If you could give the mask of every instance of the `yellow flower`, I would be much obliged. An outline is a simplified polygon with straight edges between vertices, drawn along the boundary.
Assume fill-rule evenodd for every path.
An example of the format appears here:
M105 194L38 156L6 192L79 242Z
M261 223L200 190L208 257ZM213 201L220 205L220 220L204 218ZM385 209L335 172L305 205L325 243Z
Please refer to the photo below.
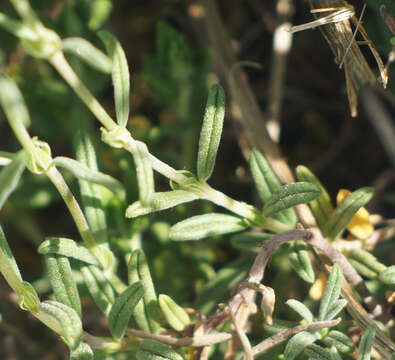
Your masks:
M372 225L369 220L370 213L362 206L355 214L352 218L347 227L347 228L351 234L360 239L365 239L369 237L372 233L374 229ZM344 189L340 189L337 195L336 201L338 205L347 197L352 193L348 190Z

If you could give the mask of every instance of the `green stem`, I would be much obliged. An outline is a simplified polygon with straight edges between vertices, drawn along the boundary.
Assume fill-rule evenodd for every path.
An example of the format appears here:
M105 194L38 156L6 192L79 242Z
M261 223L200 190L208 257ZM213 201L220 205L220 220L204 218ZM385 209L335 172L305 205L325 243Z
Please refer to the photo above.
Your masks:
M90 110L96 117L103 126L109 131L114 130L117 126L117 125L108 114L102 106L96 99L88 89L81 81L70 65L65 58L63 53L59 50L56 54L51 57L50 62L69 85L87 106Z

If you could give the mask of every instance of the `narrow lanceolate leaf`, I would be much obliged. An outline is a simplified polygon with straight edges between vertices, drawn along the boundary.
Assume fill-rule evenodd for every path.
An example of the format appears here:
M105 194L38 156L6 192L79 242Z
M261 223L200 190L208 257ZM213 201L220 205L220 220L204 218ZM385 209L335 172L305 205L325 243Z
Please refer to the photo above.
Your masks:
M141 282L136 282L128 287L121 295L117 297L108 317L110 330L113 336L117 338L122 338L126 329L131 316L136 305L140 300L144 294L144 290L143 286Z
M326 287L320 303L319 313L318 320L322 321L327 319L327 315L332 305L338 300L340 293L341 289L342 277L342 272L339 266L336 264L332 267L332 271L328 279Z
M289 254L289 259L292 267L301 278L305 281L312 284L315 280L315 273L310 259L309 252L303 248L301 249L296 248L293 252Z
M379 281L387 285L395 285L395 265L392 265L385 270L383 271L379 274Z
M142 282L138 280L138 282L128 286L125 291L118 296L115 300L108 317L109 321L109 327L111 332L114 337L118 338L122 338L128 325L130 319L138 302L141 300L144 294L144 288Z
M369 202L373 195L373 188L366 187L358 190L354 192L346 198L344 200L333 212L325 226L324 231L325 236L329 237L330 239L335 240L344 230L356 212L363 206Z
M102 202L102 189L98 185L80 178L78 182L79 184L84 211L91 230L95 239L98 244L108 244L108 235L106 217ZM77 160L91 170L98 171L97 160L95 150L88 133L82 131L77 133L75 140L76 156Z
M231 241L232 246L237 249L250 251L258 253L261 249L261 244L268 239L272 238L273 234L269 233L259 232L245 232L232 236Z
M321 192L320 188L316 185L310 183L304 182L298 182L281 186L278 190L274 192L272 196L268 199L264 205L262 212L263 216L269 217L279 212L292 207L296 205L308 202L318 197Z
M0 225L0 271L6 280L9 285L16 293L20 293L23 289L23 280L16 262L11 250L9 246L4 233Z
M383 264L378 261L376 257L369 252L361 249L352 249L348 254L348 258L351 259L355 260L361 264L365 266L372 271L377 274L383 272L387 267Z
M139 200L142 205L146 206L150 204L152 197L154 193L154 180L153 171L150 159L148 150L146 145L139 141L135 141L135 148L133 151L133 158L135 163L136 169L137 180L139 192Z
M79 316L81 316L81 305L79 295L75 281L72 272L68 258L66 257L54 254L49 254L45 256L45 260L48 272L49 277L56 299L60 302L72 308L76 311Z
M234 216L216 213L211 213L209 214L195 216L182 221L171 227L169 234L169 238L176 241L193 240L197 240L212 236L219 235L241 231L246 229L249 225L240 218Z
M2 27L15 36L24 39L35 41L39 38L38 37L35 31L28 26L24 25L22 22L14 20L3 13L0 13L0 26Z
M62 51L74 54L85 62L90 66L97 70L108 74L112 72L112 64L111 59L85 39L77 37L70 37L62 40Z
M189 316L185 310L176 303L167 295L161 294L159 297L159 303L162 313L165 317L167 322L174 330L179 331L183 331L190 324L190 320Z
M298 301L293 299L290 299L286 301L286 304L289 306L303 318L303 319L307 321L307 323L311 323L313 320L313 315L309 309L302 303Z
M177 352L171 348L171 347L151 339L144 339L140 344L140 349L162 357L166 359L173 360L183 360L183 357Z
M63 157L57 157L52 161L56 166L64 168L70 171L74 176L80 180L84 180L92 183L104 186L122 199L126 198L125 197L125 190L123 186L119 181L112 177L108 175L98 171L91 169L81 162L75 160L71 158Z
M358 356L357 360L370 360L371 356L370 355L375 336L376 332L376 327L372 323L365 331L361 339L358 350Z
M8 198L16 188L18 184L22 174L25 168L26 162L26 157L24 151L20 151L18 155L14 157L10 163L3 168L0 172L0 211Z
M330 350L331 360L342 360L342 357L338 354L337 350L333 345Z
M70 353L70 357L69 360L92 360L94 359L94 355L92 350L90 346L88 344L84 343L81 342L79 346L73 351Z
M331 360L331 354L325 349L320 346L313 344L307 347L305 353L309 356L309 360Z
M114 292L111 285L101 270L95 266L82 266L80 269L84 279L85 284L93 300L100 310L106 315L108 315L115 300Z
M134 319L140 328L146 332L155 333L159 332L159 325L157 321L159 313L158 302L157 297L144 251L141 249L136 249L131 255L128 265L128 280L130 285L138 281L143 285L144 293L143 299L137 304L133 312Z
M32 313L47 325L56 330L60 330L60 334L64 342L69 346L70 350L75 350L80 344L82 336L82 325L81 320L75 310L57 301L47 300L48 301L41 302L37 314Z
M292 360L296 358L307 346L315 342L321 336L316 333L311 333L304 331L302 331L291 338L288 342L285 349L284 354L284 360Z
M192 201L198 199L198 196L194 193L182 190L175 190L173 191L163 192L159 192L152 194L150 203L146 206L142 205L141 201L137 201L130 205L128 207L126 211L126 218L132 218L171 208L184 203Z
M78 244L73 240L65 238L49 237L39 246L38 251L39 253L44 255L55 254L73 258L92 265L98 265L98 261L90 252L87 248L83 246Z
M280 180L269 163L261 153L257 150L253 150L250 156L249 163L252 175L260 198L264 204L266 203L276 190L277 191L282 185ZM296 224L297 218L294 209L284 209L286 210L277 213L274 217L278 220L288 224Z
M304 181L312 183L318 186L321 190L321 195L315 199L310 202L311 209L320 226L323 227L329 218L333 211L333 206L329 194L319 180L307 167L303 166L298 166L296 169L296 174L299 181Z
M331 304L329 308L326 316L326 320L331 320L335 318L343 309L347 304L347 301L344 299L338 299L338 300Z
M30 124L30 118L25 102L21 93L19 89L13 80L0 72L0 105L6 115L8 120L13 128L21 123L24 127L28 127Z
M213 171L222 132L224 115L225 113L225 97L224 92L221 86L216 84L211 87L208 97L199 142L199 147L197 161L197 176L199 181L206 181L211 175Z
M114 96L117 122L122 127L126 127L128 121L130 108L129 98L130 88L130 80L128 64L125 54L119 42L113 35L103 29L98 34L101 39L104 43L108 54L112 62L112 80L114 88Z
M354 344L352 340L346 335L341 332L335 330L331 330L321 341L328 346L328 347L333 346L340 352L345 353L352 353L354 350Z

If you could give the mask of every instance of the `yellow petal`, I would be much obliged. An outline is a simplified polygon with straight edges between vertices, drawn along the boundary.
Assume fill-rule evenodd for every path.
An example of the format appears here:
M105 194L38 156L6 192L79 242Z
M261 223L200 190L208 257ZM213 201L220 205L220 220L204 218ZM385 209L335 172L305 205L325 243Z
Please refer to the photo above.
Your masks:
M360 239L365 239L370 236L374 229L372 225L369 220L370 213L362 206L355 214L347 226L347 228L351 234ZM348 190L344 189L340 189L337 195L337 199L336 200L338 205L347 197L352 193Z
M314 300L318 300L321 299L323 293L326 286L327 280L326 276L321 272L314 283L311 287L309 293L309 295L310 299Z

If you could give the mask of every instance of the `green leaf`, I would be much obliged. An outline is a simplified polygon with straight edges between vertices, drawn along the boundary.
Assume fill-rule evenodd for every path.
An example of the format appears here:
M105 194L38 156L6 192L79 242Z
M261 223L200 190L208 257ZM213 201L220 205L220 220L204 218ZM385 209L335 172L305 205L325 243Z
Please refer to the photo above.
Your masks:
M197 176L199 181L206 181L212 174L215 164L216 157L222 133L223 121L225 113L225 95L222 87L218 84L214 84L211 88L208 96L203 123L200 135L197 162Z
M159 297L159 305L162 312L167 322L174 330L179 331L183 331L186 327L190 325L190 320L189 316L185 310L176 303L167 295L161 294Z
M102 191L101 187L93 183L83 180L80 178L78 182L79 184L84 212L95 240L99 244L105 244L106 247L108 243L108 233L106 215L103 206ZM75 138L75 142L76 156L79 162L85 165L85 166L93 171L98 171L97 159L96 156L95 149L87 132L79 131Z
M392 265L385 270L380 273L379 275L379 279L383 284L390 285L395 285L395 265Z
M132 152L134 161L135 162L137 179L139 192L139 199L140 203L144 206L149 206L153 196L154 192L154 180L153 171L148 150L146 145L140 141L136 141L135 146Z
M48 301L41 302L39 306L39 313L35 314L41 321L45 320L44 315L53 319L48 319L49 323L55 321L59 327L60 326L62 338L69 347L71 351L75 350L79 345L81 341L82 337L82 325L81 320L75 310L57 301L47 300ZM45 322L48 326L47 322Z
M306 323L312 323L313 321L313 315L309 309L302 303L294 299L290 299L286 301L286 304L289 306L296 312L305 320L308 322Z
M90 66L99 71L110 74L112 71L112 64L111 59L85 39L77 37L70 37L62 40L62 49L64 52L68 52L80 58Z
M114 89L114 96L117 122L122 127L126 127L128 121L130 108L129 100L130 96L130 78L127 60L124 52L118 40L110 33L102 29L97 33L105 45L108 54L112 61L112 78Z
M163 357L163 358L171 360L183 360L183 357L177 352L171 348L171 347L154 340L148 339L144 339L140 344L140 349Z
M79 295L75 281L72 272L68 258L66 257L54 254L45 254L45 260L48 271L49 278L53 289L55 294L56 300L74 309L81 318L81 305Z
M31 124L30 118L25 102L21 93L17 85L12 79L0 72L0 104L8 120L13 128L21 124L25 127L27 127Z
M310 259L309 252L305 250L306 246L298 244L293 252L289 254L289 258L291 266L300 277L305 281L312 284L315 280L315 273Z
M81 342L79 346L74 350L70 353L70 356L69 360L93 360L94 356L93 352L91 348L88 344Z
M316 176L306 167L301 165L296 167L296 174L299 181L304 181L309 182L318 186L321 191L321 195L315 199L310 201L310 204L313 214L321 228L325 225L329 217L332 213L334 209L329 195L325 188Z
M353 342L348 336L341 332L335 330L331 330L321 341L329 347L329 346L333 346L339 351L343 353L351 353L353 352L355 347Z
M136 282L128 287L123 293L116 298L111 310L108 318L110 330L113 336L119 339L123 337L131 316L136 305L140 300L143 296L144 292L144 288L142 282Z
M20 293L23 289L23 280L17 264L14 257L12 252L9 246L2 228L0 225L0 271L9 285L16 293Z
M376 257L369 252L361 249L351 249L348 253L348 257L349 259L353 259L357 261L370 269L374 272L379 273L385 270L387 267L383 264L378 261Z
M362 207L369 202L373 195L373 189L368 187L364 187L354 192L344 199L344 200L335 210L330 217L324 228L324 234L331 239L334 240L342 233L347 226L351 219L358 210Z
M331 360L331 354L325 349L320 346L313 344L307 347L305 353L309 356L309 360Z
M32 29L21 22L12 19L3 13L0 13L0 26L2 27L15 36L24 39L35 41L38 39L37 33Z
M115 299L113 288L105 276L102 270L94 266L82 266L80 269L83 276L84 281L89 292L93 300L98 307L104 314L108 316Z
M21 151L14 157L10 163L3 168L0 172L0 211L8 198L16 188L18 184L26 165L26 156L24 151Z
M207 237L225 234L245 230L249 225L240 218L235 216L228 215L217 213L210 213L208 214L195 216L182 221L172 226L169 233L169 238L174 241L199 240Z
M168 359L159 355L154 354L148 351L140 350L139 349L136 353L136 360L168 360Z
M375 336L376 332L376 328L375 325L371 324L365 331L361 339L358 350L358 355L357 360L370 360L371 356L370 355Z
M47 255L50 254L55 254L73 258L84 262L88 264L94 265L98 265L98 261L90 252L85 246L78 244L73 240L65 238L53 237L47 237L45 241L39 246L38 251L41 254Z
M347 304L347 301L344 299L339 299L331 304L328 310L325 321L326 320L331 320L337 316L343 309Z
M256 253L260 252L261 248L261 243L273 237L273 234L269 233L259 232L242 232L244 233L237 234L233 236L230 241L233 247L237 249L251 251Z
M330 350L331 360L342 360L341 356L338 354L337 350L333 345Z
M335 264L332 269L332 271L328 279L327 284L320 303L319 313L318 320L320 321L327 320L327 316L330 310L334 303L336 303L339 297L341 289L342 277L342 272L339 266Z
M252 150L249 160L250 169L260 198L264 204L266 203L273 194L275 192L283 185L280 180L269 163L261 153L257 150ZM286 210L277 213L274 217L278 220L284 223L289 224L296 224L297 220L296 214L294 209L284 209Z
M123 186L119 181L112 177L108 175L92 169L88 167L81 162L75 160L71 158L63 157L57 157L52 161L56 166L64 168L70 171L74 176L80 180L84 180L96 184L104 186L122 199L125 199L125 190Z
M321 337L316 333L311 333L304 331L302 331L291 338L288 342L285 348L284 355L284 360L292 360L298 356L308 345L310 345Z
M18 304L21 309L27 311L33 312L37 311L37 309L40 303L40 300L35 289L34 288L29 282L23 280L22 284L22 288L18 290Z
M126 218L132 218L171 208L184 203L192 201L198 199L197 195L191 192L182 190L175 190L173 191L163 192L159 192L152 194L150 203L146 206L142 205L141 201L137 201L130 205L128 207L126 211Z
M130 284L140 281L144 289L144 295L142 300L136 306L133 312L134 319L140 328L145 331L151 333L157 333L159 330L159 325L156 320L159 318L159 314L158 301L157 297L144 251L142 249L138 249L132 252L128 265L128 280Z
M272 196L267 200L263 208L262 213L265 217L269 217L279 212L292 207L296 205L308 202L318 197L321 192L320 188L316 185L310 183L304 182L298 182L284 185L274 192Z

